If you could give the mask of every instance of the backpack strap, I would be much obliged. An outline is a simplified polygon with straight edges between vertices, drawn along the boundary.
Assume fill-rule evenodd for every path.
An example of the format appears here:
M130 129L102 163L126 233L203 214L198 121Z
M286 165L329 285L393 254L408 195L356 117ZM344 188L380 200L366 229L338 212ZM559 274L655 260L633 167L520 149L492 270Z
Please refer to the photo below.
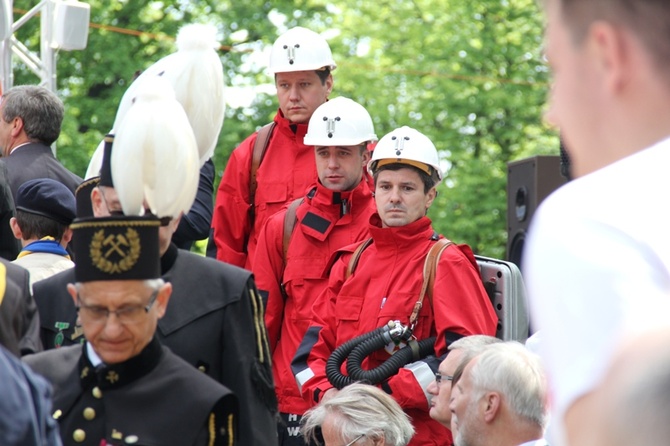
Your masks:
M303 203L304 197L292 201L289 206L286 213L285 212L284 223L283 238L282 242L283 248L283 265L286 265L287 259L287 254L289 246L290 239L296 223L297 221L297 209L299 205Z
M356 268L361 255L364 250L371 244L373 240L372 238L369 238L357 246L350 260L346 271L345 280L348 279L352 275Z
M255 195L258 183L256 178L258 170L266 152L271 135L276 125L274 121L265 125L257 132L257 136L253 148L250 172L249 195L251 228L254 224L255 210Z
M413 330L420 311L423 305L423 301L426 293L428 293L429 299L429 303L432 309L433 289L438 259L440 258L441 254L449 245L454 243L447 239L439 239L431 248L425 260L423 271L423 282L418 301L415 304L409 319L410 328Z

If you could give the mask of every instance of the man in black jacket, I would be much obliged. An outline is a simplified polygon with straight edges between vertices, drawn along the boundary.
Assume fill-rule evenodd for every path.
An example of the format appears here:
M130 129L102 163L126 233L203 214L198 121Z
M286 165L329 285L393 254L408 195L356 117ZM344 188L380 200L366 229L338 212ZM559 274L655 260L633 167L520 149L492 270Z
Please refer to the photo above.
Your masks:
M5 284L4 296L0 296L0 343L11 352L17 356L42 351L42 346L40 339L40 326L36 304L30 292L29 283L29 272L24 268L13 264L0 257L0 278Z
M180 219L173 219L160 229L161 276L172 285L172 296L164 317L158 321L156 337L177 355L235 392L239 399L240 409L240 444L252 446L269 446L277 444L275 419L276 403L271 373L269 350L263 318L263 308L251 272L179 249L170 241ZM35 284L33 290L40 314L42 339L46 349L83 342L83 330L77 324L77 316L74 304L66 289L68 283L74 282L74 272L65 271ZM121 213L121 205L113 185L106 154L101 171L100 184L91 191L93 213L97 218Z
M65 168L55 157L50 147L58 138L64 113L63 103L54 93L41 86L24 85L14 87L3 93L0 105L0 151L7 168L9 184L15 202L18 189L25 181L38 178L51 178L64 184L74 193L82 179Z
M82 345L75 345L28 356L25 360L35 372L47 378L54 388L54 418L58 420L63 443L97 446L101 444L137 444L230 445L237 444L237 399L229 389L203 375L161 344L155 334L158 320L164 316L172 290L171 285L160 279L158 232L160 222L155 216L143 217L114 216L103 218L78 219L72 225L77 262L74 269L76 283L68 284L67 289L78 313L86 342Z

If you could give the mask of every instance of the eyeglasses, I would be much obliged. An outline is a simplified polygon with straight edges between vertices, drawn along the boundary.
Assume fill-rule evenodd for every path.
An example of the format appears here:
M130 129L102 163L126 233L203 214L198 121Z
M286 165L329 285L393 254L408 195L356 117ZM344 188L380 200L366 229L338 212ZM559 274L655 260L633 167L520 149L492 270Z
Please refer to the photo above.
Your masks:
M442 374L438 372L439 373L435 373L435 377L436 383L438 386L444 381L451 381L453 380L453 376L447 375L442 375Z
M111 216L125 216L123 210L114 208L110 206L106 198L105 190L107 186L98 186L99 190L100 188L102 198L108 211ZM172 219L171 215L159 218L160 226L164 227L169 225ZM145 209L145 215L153 215L150 209Z
M351 446L355 444L357 442L364 437L365 437L365 434L361 434L353 440L345 445L346 446Z
M110 314L114 314L121 325L131 325L139 323L143 320L143 315L149 312L156 300L159 290L155 289L151 296L149 302L146 306L138 305L124 307L116 310L111 310L105 307L93 305L87 305L83 304L78 292L77 295L78 306L76 308L83 320L93 324L105 324L109 318Z

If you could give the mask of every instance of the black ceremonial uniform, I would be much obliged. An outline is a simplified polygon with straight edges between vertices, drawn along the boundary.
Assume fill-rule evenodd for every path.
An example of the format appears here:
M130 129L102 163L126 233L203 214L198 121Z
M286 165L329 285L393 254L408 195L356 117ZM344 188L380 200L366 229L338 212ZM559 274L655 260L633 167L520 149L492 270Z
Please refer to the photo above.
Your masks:
M240 403L239 442L245 446L269 446L277 444L275 412L276 404L261 301L249 271L178 249L173 244L161 258L162 278L172 284L173 292L165 314L158 322L157 337L176 354L235 392ZM74 273L69 270L36 283L33 289L40 313L42 338L46 349L53 348L57 344L68 345L82 340L81 330L75 326L76 313L73 301L66 289L66 284L75 282Z
M11 263L3 258L0 258L0 263L8 281L14 284L3 307L0 300L0 335L3 345L14 353L23 355L42 351L42 344L40 340L40 324L38 314L38 309L29 288L29 273L27 269Z
M163 346L155 337L140 354L122 363L95 367L91 364L83 344L27 356L23 358L35 371L48 379L53 387L54 417L59 421L61 437L65 445L88 445L92 446L133 444L138 445L236 445L237 399L229 390L198 372Z

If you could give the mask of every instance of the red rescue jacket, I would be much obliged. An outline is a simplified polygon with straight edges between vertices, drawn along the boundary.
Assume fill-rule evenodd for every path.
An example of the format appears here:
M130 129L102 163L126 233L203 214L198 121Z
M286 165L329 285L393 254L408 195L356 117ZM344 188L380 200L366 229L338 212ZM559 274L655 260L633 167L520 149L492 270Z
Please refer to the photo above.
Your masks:
M276 126L269 141L263 160L257 171L257 188L255 198L255 220L252 228L249 215L250 202L249 191L251 163L257 132L245 139L232 153L227 164L217 192L212 223L218 259L251 270L258 234L268 218L280 210L287 203L305 194L309 186L315 183L317 179L313 146L304 146L303 139L307 131L307 124L291 124L279 109L274 119Z
M332 387L325 374L325 365L334 349L352 338L371 331L395 319L406 325L423 283L423 269L426 256L436 237L427 216L403 227L381 228L380 218L376 213L371 219L370 233L374 241L362 254L354 273L345 281L346 270L355 246L344 248L341 255L332 268L328 287L319 297L313 307L312 321L292 363L292 368L304 397L312 404L316 404L325 391ZM433 305L423 305L413 334L420 340L436 335L435 350L438 357L445 354L449 343L463 336L475 334L496 335L497 316L483 287L475 259L469 246L449 245L441 255L437 267L433 292ZM416 434L410 445L441 445L451 438L449 431L429 416L429 395L425 389L433 381L439 358L429 357L424 360L409 364L380 386L390 393L412 419ZM378 366L391 355L384 349L373 354L362 363L367 370ZM346 371L346 362L341 370Z
M257 286L261 293L267 292L267 303L265 317L272 355L274 381L279 403L279 412L302 415L311 406L302 397L290 367L296 351L310 323L312 306L317 296L327 287L328 279L324 274L328 261L335 250L358 241L368 238L369 217L375 212L375 204L365 178L354 190L346 192L334 192L319 184L313 188L296 211L297 220L289 242L284 270L283 238L286 210L281 211L269 218L259 237L253 269ZM281 292L282 282L285 294Z

